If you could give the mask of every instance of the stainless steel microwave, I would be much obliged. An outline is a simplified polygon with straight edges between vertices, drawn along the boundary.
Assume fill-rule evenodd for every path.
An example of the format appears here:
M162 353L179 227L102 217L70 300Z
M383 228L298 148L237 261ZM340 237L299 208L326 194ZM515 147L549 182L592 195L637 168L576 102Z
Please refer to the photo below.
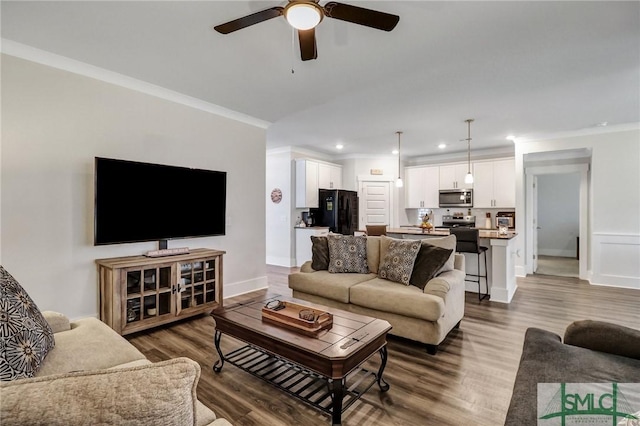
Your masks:
M452 190L439 190L439 207L473 207L473 189L454 189Z

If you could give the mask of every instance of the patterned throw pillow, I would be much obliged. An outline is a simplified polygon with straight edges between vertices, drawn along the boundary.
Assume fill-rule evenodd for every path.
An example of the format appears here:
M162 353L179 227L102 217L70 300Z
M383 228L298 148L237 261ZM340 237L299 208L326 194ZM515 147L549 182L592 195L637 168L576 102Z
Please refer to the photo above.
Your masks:
M378 273L379 277L385 279L406 285L410 285L410 280L415 260L421 246L421 240L394 240L389 243L388 248L382 261Z
M311 268L317 271L320 270L327 270L329 265L329 251L327 237L325 236L311 236L312 246L312 263Z
M452 249L446 249L423 242L416 258L410 280L410 284L415 286L423 290L426 285L446 263L453 251Z
M53 331L31 298L11 275L0 265L0 380L5 381L23 378L33 377L47 354L55 345Z
M330 273L369 273L366 252L366 236L360 236L330 235L327 237L329 250L329 257L330 259L328 269Z

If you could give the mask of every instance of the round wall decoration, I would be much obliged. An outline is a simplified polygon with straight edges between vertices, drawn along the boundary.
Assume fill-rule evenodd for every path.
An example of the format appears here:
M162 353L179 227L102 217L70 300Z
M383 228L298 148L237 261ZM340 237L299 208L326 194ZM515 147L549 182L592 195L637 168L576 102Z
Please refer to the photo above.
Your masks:
M271 191L271 198L272 202L278 204L282 199L282 191L278 188L276 188Z

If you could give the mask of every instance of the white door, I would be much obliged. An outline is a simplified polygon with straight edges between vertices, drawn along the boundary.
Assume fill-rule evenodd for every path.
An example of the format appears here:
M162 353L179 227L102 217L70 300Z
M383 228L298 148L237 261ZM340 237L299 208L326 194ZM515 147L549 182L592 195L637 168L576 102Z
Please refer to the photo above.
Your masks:
M362 181L360 185L359 196L359 213L360 218L359 229L364 229L366 225L391 225L390 187L391 183L387 181Z

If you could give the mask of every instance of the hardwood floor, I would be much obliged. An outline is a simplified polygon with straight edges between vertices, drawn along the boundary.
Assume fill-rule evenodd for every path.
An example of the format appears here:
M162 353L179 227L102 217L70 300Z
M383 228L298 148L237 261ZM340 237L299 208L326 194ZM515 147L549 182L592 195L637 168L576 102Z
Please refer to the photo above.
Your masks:
M476 294L467 293L465 316L458 330L454 330L441 346L437 356L428 355L421 344L389 336L389 358L384 377L391 387L387 393L380 392L375 385L343 415L343 425L500 425L504 422L521 353L525 329L529 327L539 327L562 335L566 326L575 320L594 318L640 329L640 291L590 285L576 278L537 276L518 278L518 288L511 305L487 301L479 302ZM229 364L218 375L211 370L216 358L213 343L213 320L206 315L128 337L129 341L154 362L185 355L201 364L202 374L198 388L199 400L235 425L329 425L331 419ZM265 292L290 295L286 276L297 269L268 266L269 289L229 299L225 303L247 300ZM225 353L243 344L234 339L223 335L221 347ZM379 359L374 356L371 367L376 368Z

